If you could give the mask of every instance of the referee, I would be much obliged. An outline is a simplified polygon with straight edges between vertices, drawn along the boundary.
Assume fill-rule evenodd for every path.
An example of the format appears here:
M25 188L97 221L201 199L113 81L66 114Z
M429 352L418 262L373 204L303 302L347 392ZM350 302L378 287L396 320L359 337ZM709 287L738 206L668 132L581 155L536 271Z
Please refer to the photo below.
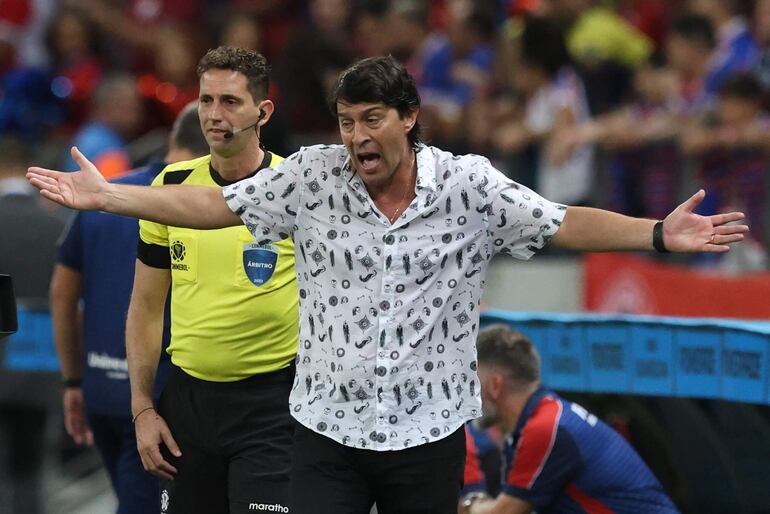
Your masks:
M136 439L130 416L130 387L126 369L125 320L134 278L132 265L135 261L138 236L138 222L129 218L97 212L80 212L74 219L60 241L57 262L50 285L50 302L56 348L60 362L63 381L62 400L65 428L77 444L96 445L108 473L118 501L118 513L123 514L143 514L157 510L157 482L145 472L136 449ZM168 163L191 159L206 154L208 147L201 133L196 102L191 102L181 112L172 128L165 157L116 179L119 184L148 185ZM165 384L168 371L168 356L163 356L158 364L154 398ZM162 338L164 345L168 344L169 328L166 316Z
M161 478L160 509L162 513L206 514L286 512L293 426L287 407L289 391L293 382L298 333L298 294L294 271L294 248L290 238L271 245L257 245L245 226L210 231L186 229L141 220L134 287L128 315L126 336L137 444L145 469ZM220 47L204 55L197 68L200 80L199 111L201 125L212 154L166 167L152 185L183 184L220 188L276 165L281 159L260 146L260 129L270 118L275 106L267 99L268 67L262 55L243 49ZM157 407L152 402L152 390L160 348L163 307L170 284L171 288L171 370Z

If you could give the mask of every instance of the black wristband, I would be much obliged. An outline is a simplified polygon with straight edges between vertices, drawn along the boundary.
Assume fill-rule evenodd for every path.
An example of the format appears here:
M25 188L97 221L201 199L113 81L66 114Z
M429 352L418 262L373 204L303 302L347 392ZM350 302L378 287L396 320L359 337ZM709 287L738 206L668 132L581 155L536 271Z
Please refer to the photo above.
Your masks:
M653 230L652 239L653 246L656 251L660 253L671 253L666 248L664 243L663 230L663 221L658 221L654 226Z
M81 388L82 386L82 379L63 379L62 382L62 386L65 388Z

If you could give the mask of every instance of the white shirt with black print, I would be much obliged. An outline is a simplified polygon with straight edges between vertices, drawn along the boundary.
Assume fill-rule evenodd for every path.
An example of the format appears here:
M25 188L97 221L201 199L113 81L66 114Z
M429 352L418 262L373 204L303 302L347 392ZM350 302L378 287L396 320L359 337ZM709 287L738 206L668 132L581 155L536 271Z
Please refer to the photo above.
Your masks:
M417 153L416 199L393 224L375 206L342 145L306 147L274 167L223 189L228 206L240 216L258 242L264 244L288 237L294 238L301 315L296 379L290 397L290 412L302 425L349 447L378 450L397 450L439 440L481 414L480 384L476 373L476 348L480 305L488 263L495 253L506 253L525 261L544 246L557 230L567 209L506 178L483 157L474 155L456 156L433 147L421 146Z

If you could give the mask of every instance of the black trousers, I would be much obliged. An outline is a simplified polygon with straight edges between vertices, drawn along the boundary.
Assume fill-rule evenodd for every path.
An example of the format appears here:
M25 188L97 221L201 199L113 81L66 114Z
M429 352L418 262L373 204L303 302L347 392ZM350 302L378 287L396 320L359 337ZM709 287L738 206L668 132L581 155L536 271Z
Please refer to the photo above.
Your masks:
M291 487L291 514L368 514L373 504L377 504L378 514L456 514L465 463L465 431L463 426L443 440L398 451L376 451L347 447L297 424L295 434L294 459Z
M279 371L258 375L237 382L219 383L198 380L173 366L159 403L159 411L166 421L182 453L180 458L173 457L164 447L164 458L178 469L174 480L161 481L160 511L164 514L242 514L260 512L287 512L294 423L288 411L288 396L294 377L294 365Z

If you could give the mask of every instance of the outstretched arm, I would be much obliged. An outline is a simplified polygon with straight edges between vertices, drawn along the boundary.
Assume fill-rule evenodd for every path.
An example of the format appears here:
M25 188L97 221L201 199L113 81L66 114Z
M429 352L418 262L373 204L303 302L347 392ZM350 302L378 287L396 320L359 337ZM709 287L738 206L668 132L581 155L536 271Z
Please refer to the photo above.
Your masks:
M652 233L656 220L634 218L599 209L579 207L569 207L560 227L553 239L553 244L565 248L589 252L626 251L648 251L653 249ZM749 228L745 225L728 225L729 223L744 220L744 213L736 212L707 216L696 215L693 211L705 197L705 191L699 190L696 194L680 205L665 218L663 225L663 240L666 250L673 252L708 252L721 253L729 251L729 244L741 241Z
M219 188L200 186L173 185L160 187L151 187L109 183L102 177L97 168L74 146L71 151L72 157L80 167L80 171L69 173L35 167L28 168L27 177L31 184L40 189L41 195L64 206L81 210L100 210L117 214L145 219L172 226L202 229L213 229L242 224L240 218L229 209Z

